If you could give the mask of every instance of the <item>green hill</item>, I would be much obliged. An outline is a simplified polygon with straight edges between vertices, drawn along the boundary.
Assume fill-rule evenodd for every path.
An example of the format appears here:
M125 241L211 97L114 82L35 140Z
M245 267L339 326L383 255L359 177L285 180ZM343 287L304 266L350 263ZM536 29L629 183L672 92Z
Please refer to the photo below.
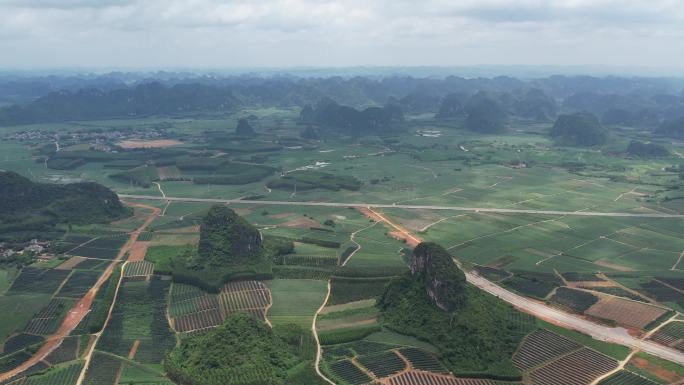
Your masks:
M102 185L95 183L76 183L62 185L58 184L36 183L14 172L0 172L0 232L19 231L36 231L52 229L57 223L66 223L81 224L107 222L127 216L131 214L131 210L123 205L115 193Z
M444 362L451 371L458 375L510 380L519 380L520 373L509 360L523 338L535 325L521 325L515 319L516 311L506 303L466 283L463 272L458 269L445 249L435 243L423 243L416 247L412 261L412 272L390 282L379 304L382 311L381 320L384 326L403 334L413 336L437 346Z
M561 145L578 146L595 146L605 144L608 139L608 132L600 123L598 119L595 115L588 113L577 113L568 115L559 115L549 134Z

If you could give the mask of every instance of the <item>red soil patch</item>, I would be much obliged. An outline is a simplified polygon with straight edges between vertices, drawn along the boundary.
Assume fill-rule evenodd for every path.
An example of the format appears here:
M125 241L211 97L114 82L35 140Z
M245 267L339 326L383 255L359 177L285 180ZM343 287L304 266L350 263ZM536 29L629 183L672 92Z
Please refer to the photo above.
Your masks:
M125 140L117 143L117 145L123 148L129 149L144 148L161 148L170 147L182 144L183 143L177 140L167 139L161 139L159 140Z
M367 217L377 222L383 222L393 230L388 234L396 239L403 241L411 247L414 247L423 241L420 237L414 235L408 230L402 226L390 220L389 217L384 214L379 213L369 208L362 207L357 209Z
M144 260L147 250L151 242L143 241L139 241L134 243L131 247L129 251L129 256L127 260L133 262Z
M57 270L70 270L80 263L86 260L87 258L76 256L74 256L69 259L55 268Z
M134 359L138 349L140 342L139 340L135 340L128 354L127 358L132 360L133 359Z
M684 377L680 376L674 371L670 371L658 365L641 358L635 357L629 363L663 380L668 383L674 383L684 379Z
M283 213L275 214L271 215L272 218L279 219L285 218L289 216L295 215L297 213L290 212L287 212Z

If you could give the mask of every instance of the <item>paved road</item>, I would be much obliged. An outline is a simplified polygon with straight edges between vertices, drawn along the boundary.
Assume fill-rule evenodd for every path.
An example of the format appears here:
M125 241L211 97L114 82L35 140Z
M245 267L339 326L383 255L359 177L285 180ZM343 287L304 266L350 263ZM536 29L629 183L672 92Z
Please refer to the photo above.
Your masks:
M607 327L587 320L576 315L570 314L511 292L474 273L466 273L467 280L481 289L488 292L517 307L524 311L569 329L573 329L591 336L595 339L619 344L643 351L667 360L684 364L684 353L652 342L639 339L628 334L626 329L619 327Z
M499 208L479 208L452 206L426 205L387 204L379 203L352 203L330 202L295 201L259 200L223 199L158 196L118 194L120 198L169 201L205 203L221 203L232 204L236 203L268 205L305 206L344 207L362 207L385 208L416 209L442 210L472 212L485 212L542 215L580 216L593 217L627 217L650 218L684 218L684 214L646 213L608 212L578 211L536 210L513 209Z

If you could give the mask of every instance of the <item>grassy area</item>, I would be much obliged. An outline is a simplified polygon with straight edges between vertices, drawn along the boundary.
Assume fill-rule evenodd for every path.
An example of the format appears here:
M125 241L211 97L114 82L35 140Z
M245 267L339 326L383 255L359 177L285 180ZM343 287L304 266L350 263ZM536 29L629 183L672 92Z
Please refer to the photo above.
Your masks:
M6 295L0 296L0 314L2 314L2 322L0 322L0 341L4 341L10 334L24 327L28 321L32 318L34 314L48 304L51 296L46 294L18 294L16 295Z
M309 329L313 319L313 316L324 300L327 289L325 281L290 279L276 279L265 283L271 291L273 303L267 314L268 319L275 325L281 324L294 323L300 325L304 330Z

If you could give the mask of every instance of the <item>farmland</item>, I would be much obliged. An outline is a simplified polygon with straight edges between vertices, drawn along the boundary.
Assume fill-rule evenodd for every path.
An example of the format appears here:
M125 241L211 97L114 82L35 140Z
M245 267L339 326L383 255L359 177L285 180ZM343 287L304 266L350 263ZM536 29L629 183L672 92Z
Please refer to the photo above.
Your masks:
M630 350L542 322L502 305L498 300L479 291L481 303L431 329L424 323L402 325L399 318L416 308L402 308L389 320L379 303L392 281L407 274L414 243L392 223L419 239L439 243L469 271L475 271L504 288L600 323L627 328L640 339L676 311L684 311L681 255L684 245L682 218L559 215L547 213L487 212L476 208L646 214L684 214L678 172L665 170L681 162L674 155L647 161L625 155L617 146L642 134L620 129L616 144L601 148L561 147L545 134L546 125L513 119L511 130L497 135L483 135L463 129L461 121L441 121L425 115L408 115L401 132L355 137L340 135L304 138L297 108L259 108L248 110L171 119L156 117L60 123L40 129L64 133L58 152L50 135L34 143L16 139L0 141L0 147L8 157L1 166L41 181L96 181L120 193L159 196L160 201L144 201L160 210L128 255L122 273L98 291L92 311L67 339L44 360L54 367L48 373L23 380L22 385L72 381L89 349L85 341L106 323L85 371L85 384L170 383L160 366L165 354L181 344L191 352L201 340L241 313L251 314L278 338L269 340L288 344L278 371L263 361L253 367L215 363L226 368L211 381L235 383L291 380L296 372L313 384L314 337L309 333L317 310L316 333L322 346L322 374L340 384L417 384L498 385L495 378L538 385L583 385L614 369ZM0 336L4 342L2 356L22 361L60 325L67 309L88 292L148 213L139 207L133 216L108 223L55 225L54 261L0 270ZM293 245L269 256L259 277L237 275L210 288L173 274L176 258L198 248L201 221L211 206L205 202L165 201L164 197L250 200L228 206L258 230L264 241ZM649 339L676 349L683 349L680 321L659 328ZM650 385L633 366L601 381L601 385ZM255 137L240 137L231 128L245 114L254 115ZM473 208L470 212L392 207L393 203ZM258 201L335 203L339 206L265 205ZM487 335L481 349L467 350L468 340L459 336ZM389 219L381 221L366 208L345 205L362 202L390 205L371 211ZM139 130L137 138L125 133L104 140L97 131ZM498 365L473 364L479 354ZM683 152L682 147L657 137L658 142ZM426 130L439 131L439 138L422 135ZM175 368L180 374L186 369L180 359ZM425 306L426 315L437 309Z

